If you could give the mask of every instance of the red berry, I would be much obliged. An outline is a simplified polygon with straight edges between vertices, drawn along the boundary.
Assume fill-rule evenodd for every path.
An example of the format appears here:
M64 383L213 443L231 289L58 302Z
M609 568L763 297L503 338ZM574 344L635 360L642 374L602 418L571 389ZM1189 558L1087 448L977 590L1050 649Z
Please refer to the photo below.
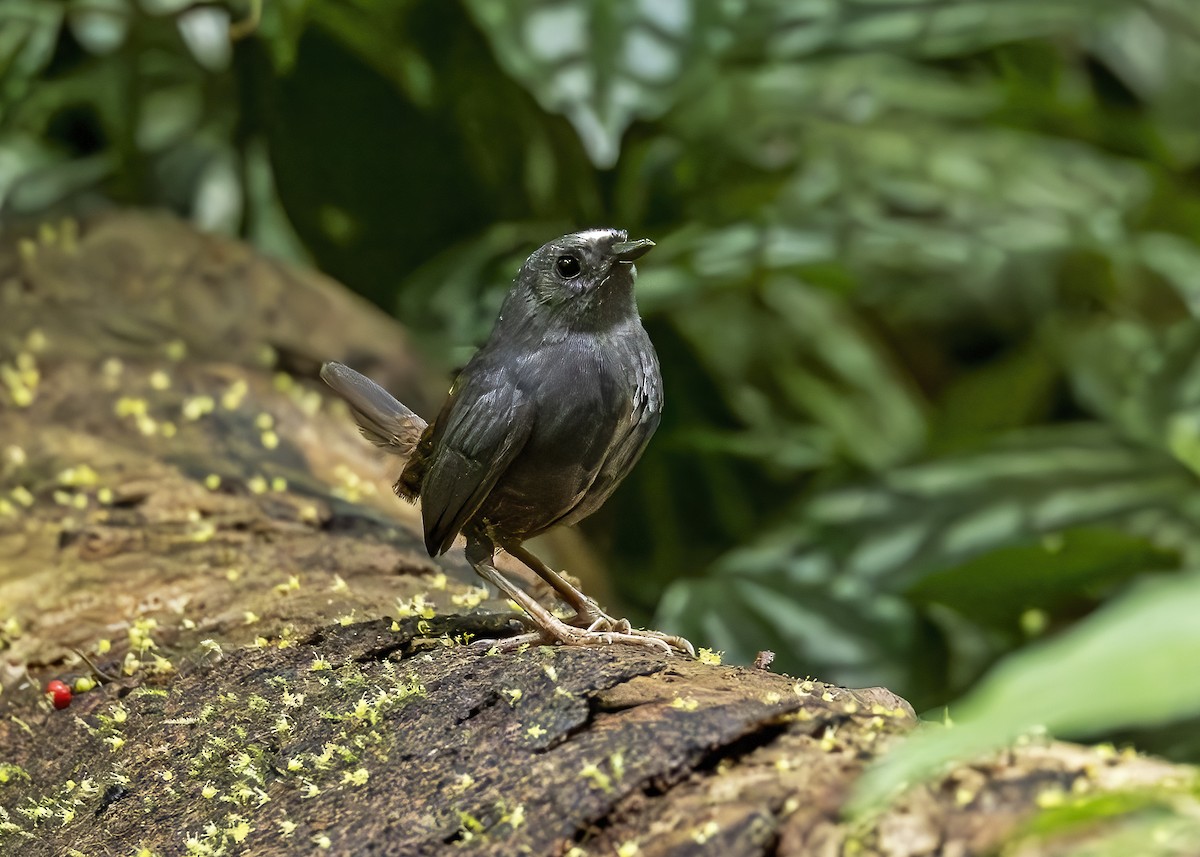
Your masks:
M61 680L56 679L48 682L45 691L46 695L49 696L54 707L59 710L66 709L71 703L73 694L70 688Z

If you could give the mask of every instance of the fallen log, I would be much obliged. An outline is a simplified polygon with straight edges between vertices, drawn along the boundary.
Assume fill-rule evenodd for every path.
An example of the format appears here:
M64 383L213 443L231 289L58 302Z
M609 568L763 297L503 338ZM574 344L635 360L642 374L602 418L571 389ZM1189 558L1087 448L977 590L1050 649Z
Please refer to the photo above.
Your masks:
M886 689L848 690L756 669L670 657L624 646L584 650L538 647L502 654L467 642L511 632L511 608L489 597L458 553L433 562L423 552L416 513L389 494L386 468L315 379L322 359L345 359L413 402L424 402L422 369L396 325L327 279L265 259L244 245L200 233L168 217L128 212L7 232L0 248L0 854L375 854L686 855L982 854L1010 840L1051 796L1110 793L1190 778L1190 771L1129 753L1036 741L956 769L869 818L849 821L840 812L864 766L893 747L916 724L910 706ZM1056 838L1030 837L1020 854L1053 854L1106 832L1103 825ZM55 677L75 687L70 705L56 710L41 691Z

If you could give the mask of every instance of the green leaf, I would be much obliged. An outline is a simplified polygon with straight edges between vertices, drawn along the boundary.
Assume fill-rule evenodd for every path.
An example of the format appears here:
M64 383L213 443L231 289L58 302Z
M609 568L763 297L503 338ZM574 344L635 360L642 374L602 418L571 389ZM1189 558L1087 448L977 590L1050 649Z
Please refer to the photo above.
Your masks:
M1093 23L1099 15L1122 6L1122 0L920 0L913 2L841 2L833 0L750 0L741 28L742 41L754 43L765 41L770 57L806 56L822 51L858 51L887 49L925 55L957 54L1023 38L1051 35Z
M1182 526L1195 538L1198 523L1191 499L1195 493L1195 479L1164 454L1127 445L1101 426L1076 426L1021 433L970 454L960 454L890 471L877 483L838 489L821 494L797 510L815 528L814 540L829 554L838 574L855 577L891 591L903 591L932 573L971 568L964 564L991 551L1014 546L1037 546L1042 539L1079 527L1110 526L1145 537L1161 549L1174 549L1177 536L1172 528Z
M960 377L948 385L933 406L934 424L931 429L931 449L937 452L964 448L977 444L990 433L1016 430L1041 420L1053 405L1057 382L1061 379L1061 368L1038 342L1019 346Z
M1118 15L1106 16L1090 29L1089 47L1126 86L1148 105L1156 137L1166 148L1168 156L1176 165L1195 164L1200 155L1200 121L1192 108L1200 81L1200 7L1192 0L1156 0L1152 3L1129 3Z
M1181 236L1164 233L1147 233L1138 237L1135 249L1142 262L1151 270L1163 277L1176 292L1194 317L1200 317L1200 245Z
M22 91L24 82L42 70L50 61L64 16L63 5L52 0L6 0L0 8L0 95L10 98Z
M653 119L663 114L690 85L714 73L713 61L723 37L726 4L696 0L611 0L602 3L585 0L469 0L468 5L491 44L501 65L536 97L544 109L565 115L570 120L595 166L604 168L616 164L623 132L636 119Z
M68 7L68 24L73 35L86 50L96 55L107 55L117 50L124 42L134 13L130 6L130 0L72 0Z
M1190 319L1163 326L1132 320L1117 320L1097 325L1070 340L1068 351L1071 380L1081 400L1138 443L1167 451L1194 472L1200 473L1200 328Z
M294 64L300 39L308 20L308 12L313 0L276 0L263 4L262 18L257 33L267 49L277 72L282 75L290 71Z
M667 628L725 651L730 662L749 663L760 649L770 649L778 654L780 669L835 677L849 686L901 686L911 683L907 660L895 655L913 647L916 628L913 612L901 601L854 587L831 587L807 577L803 559L786 558L792 573L780 573L781 554L770 543L733 552L721 559L717 573L703 580L677 581L664 594L655 618L656 626Z
M829 448L866 467L877 470L912 456L923 444L925 428L921 402L894 367L888 355L841 298L788 277L775 276L758 288L755 302L736 292L712 293L675 310L674 323L720 385L730 407L745 423L747 432L739 436L741 451L785 469L811 461L813 452ZM795 442L800 437L790 428L800 420L813 422L816 428L804 438L805 455ZM731 257L737 246L732 230L710 253ZM761 444L756 451L747 444L756 438ZM771 441L786 438L791 442L779 446Z
M994 549L950 568L928 574L909 589L908 596L919 603L937 603L951 608L975 621L1014 636L1022 617L1029 609L1052 613L1064 607L1103 597L1109 588L1149 569L1170 569L1178 566L1177 554L1157 548L1142 537L1112 529L1080 528L1028 543Z
M1004 745L1033 728L1044 727L1056 736L1081 738L1110 729L1161 724L1200 712L1200 682L1193 680L1200 645L1200 574L1190 573L1181 577L1148 581L1053 640L1032 646L1006 658L951 710L954 724L951 728L929 727L897 748L863 778L851 807L858 812L875 806L902 787L927 778L949 762L973 758Z

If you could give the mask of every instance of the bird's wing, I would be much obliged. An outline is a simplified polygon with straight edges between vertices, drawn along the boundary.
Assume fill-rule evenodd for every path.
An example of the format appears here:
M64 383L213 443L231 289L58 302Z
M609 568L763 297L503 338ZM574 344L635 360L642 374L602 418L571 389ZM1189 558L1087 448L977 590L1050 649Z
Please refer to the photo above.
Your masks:
M426 427L426 421L369 378L340 363L327 361L321 368L320 377L348 403L363 435L374 444L394 454L409 455Z
M501 377L467 377L453 392L435 426L434 450L422 484L421 497L426 546L431 556L446 552L457 535L480 507L501 476L528 440L532 427L532 402L519 390ZM470 367L462 374L470 375Z

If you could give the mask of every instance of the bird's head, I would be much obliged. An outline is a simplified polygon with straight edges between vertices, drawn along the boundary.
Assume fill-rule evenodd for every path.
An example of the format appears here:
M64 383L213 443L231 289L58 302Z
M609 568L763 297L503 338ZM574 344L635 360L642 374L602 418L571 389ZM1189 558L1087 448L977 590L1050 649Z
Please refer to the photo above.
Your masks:
M573 328L599 328L636 316L633 286L636 270L633 263L655 246L649 239L629 240L624 230L602 228L567 234L544 245L526 260L517 278L514 295L522 298L530 318L541 318Z

